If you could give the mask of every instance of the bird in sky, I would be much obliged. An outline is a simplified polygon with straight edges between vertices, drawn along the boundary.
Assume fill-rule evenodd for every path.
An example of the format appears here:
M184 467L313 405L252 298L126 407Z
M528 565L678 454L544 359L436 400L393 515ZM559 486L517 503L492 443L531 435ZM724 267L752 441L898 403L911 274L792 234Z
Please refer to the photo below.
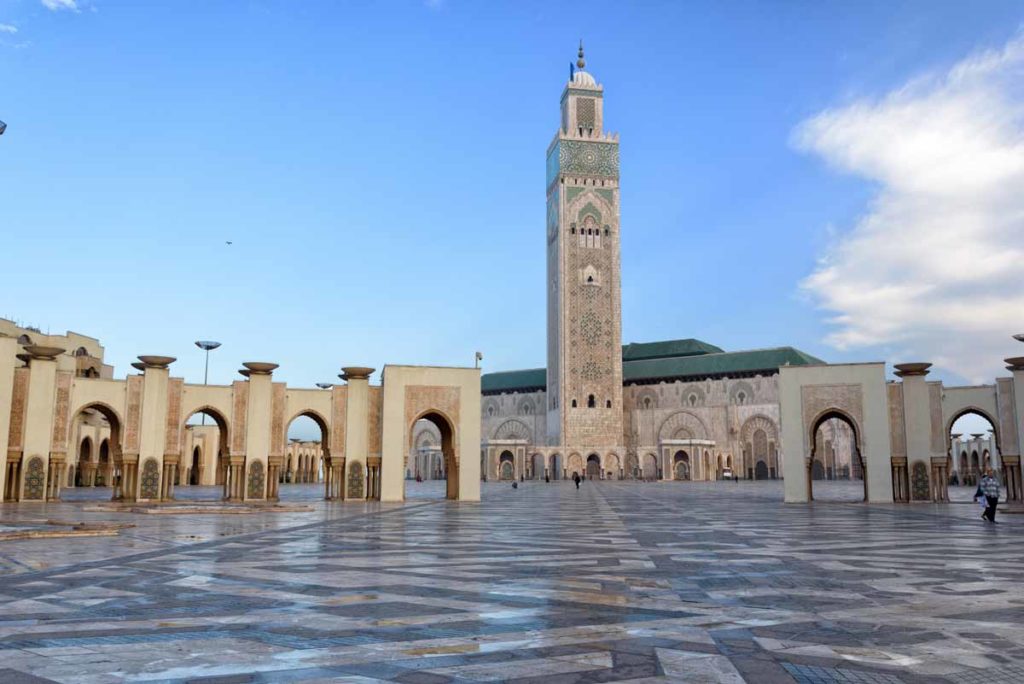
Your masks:
M226 241L226 245L230 245L229 246L233 244L233 242L231 241Z

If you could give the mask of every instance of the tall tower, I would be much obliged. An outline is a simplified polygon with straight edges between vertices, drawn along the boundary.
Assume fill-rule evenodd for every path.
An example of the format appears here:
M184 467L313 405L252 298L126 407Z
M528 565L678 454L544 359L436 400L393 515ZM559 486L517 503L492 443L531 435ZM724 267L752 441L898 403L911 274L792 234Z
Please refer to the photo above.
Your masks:
M548 443L582 451L591 447L597 450L622 444L623 440L619 210L619 136L603 133L603 89L586 70L582 42L576 69L561 95L561 125L547 151L548 361L547 365Z

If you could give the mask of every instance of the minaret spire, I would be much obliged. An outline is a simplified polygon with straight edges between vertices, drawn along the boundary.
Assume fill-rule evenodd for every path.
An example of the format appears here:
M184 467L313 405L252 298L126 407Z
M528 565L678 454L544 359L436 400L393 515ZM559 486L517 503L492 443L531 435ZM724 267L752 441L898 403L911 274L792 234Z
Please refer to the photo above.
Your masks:
M578 59L576 63L577 67L582 70L585 66L584 51L582 38L580 41L578 55Z

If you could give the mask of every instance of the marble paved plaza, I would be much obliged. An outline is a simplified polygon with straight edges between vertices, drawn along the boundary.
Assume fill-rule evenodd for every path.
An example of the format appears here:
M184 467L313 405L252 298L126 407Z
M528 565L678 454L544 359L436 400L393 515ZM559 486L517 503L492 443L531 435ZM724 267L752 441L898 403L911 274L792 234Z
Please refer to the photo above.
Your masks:
M439 483L412 484L406 505L325 504L316 485L283 487L283 500L308 503L311 510L245 515L160 515L86 510L103 491L69 492L63 504L0 505L0 524L11 529L49 519L132 522L119 536L0 542L0 682L10 682L455 682L500 681L554 684L576 682L1024 682L1024 515L1005 515L998 526L983 524L972 504L880 506L832 502L784 506L779 483L586 483L577 492L571 483L485 484L483 504L439 501ZM819 485L819 497L857 499L857 486ZM182 497L204 493L180 489Z

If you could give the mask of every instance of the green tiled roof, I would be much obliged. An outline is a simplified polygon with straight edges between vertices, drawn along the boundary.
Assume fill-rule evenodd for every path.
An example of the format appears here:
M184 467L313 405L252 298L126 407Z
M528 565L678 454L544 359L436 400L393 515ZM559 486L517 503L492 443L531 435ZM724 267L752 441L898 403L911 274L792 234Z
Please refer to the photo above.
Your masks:
M774 371L785 365L798 366L824 363L817 358L791 347L779 348L710 354L672 358L652 359L624 362L623 367L624 382L641 382L661 379L684 378L700 378L761 371Z
M631 343L623 346L622 353L624 362L639 360L690 356L704 354L721 353L725 350L697 339L689 338L687 339L672 340L644 343Z
M541 389L546 389L546 368L520 370L489 373L481 375L481 388L483 393L491 393L515 391L523 392Z
M650 343L642 345L628 345L624 347L623 379L625 383L640 383L650 381L678 379L698 379L710 377L761 372L776 372L780 367L788 365L795 366L819 364L824 361L792 347L784 347L734 352L692 352L688 355L669 357L646 356L657 350L659 344L668 346L690 343L713 349L718 348L696 340L678 340L661 343ZM546 388L546 368L490 373L482 375L482 392L489 393L533 391ZM646 347L649 351L641 352L642 358L626 359L626 352L632 347Z

